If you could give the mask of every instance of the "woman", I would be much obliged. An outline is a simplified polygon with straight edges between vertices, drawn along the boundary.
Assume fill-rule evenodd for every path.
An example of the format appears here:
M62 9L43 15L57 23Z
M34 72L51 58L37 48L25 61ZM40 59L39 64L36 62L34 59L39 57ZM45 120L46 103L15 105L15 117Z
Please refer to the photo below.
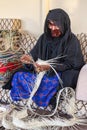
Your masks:
M17 101L22 99L23 98L29 98L30 94L32 91L32 86L34 86L34 82L36 78L36 73L46 71L46 73L43 77L39 87L37 91L33 97L33 101L39 106L43 107L47 107L50 102L52 98L56 93L59 87L59 81L57 77L54 72L49 65L41 65L36 62L38 59L38 58L45 61L50 59L55 58L59 56L65 56L61 58L56 60L56 64L54 67L54 68L59 75L61 76L63 83L64 87L70 86L69 87L75 88L79 72L81 68L84 64L83 56L81 50L79 42L75 35L71 32L70 24L70 20L68 15L64 10L60 9L54 9L49 11L45 21L44 30L44 32L40 37L37 42L37 43L30 53L32 55L24 55L21 57L21 61L26 64L31 64L29 65L25 65L25 67L21 69L12 76L11 81L11 82L4 86L3 85L3 89L11 89L11 95L12 99ZM32 64L33 62L33 66Z

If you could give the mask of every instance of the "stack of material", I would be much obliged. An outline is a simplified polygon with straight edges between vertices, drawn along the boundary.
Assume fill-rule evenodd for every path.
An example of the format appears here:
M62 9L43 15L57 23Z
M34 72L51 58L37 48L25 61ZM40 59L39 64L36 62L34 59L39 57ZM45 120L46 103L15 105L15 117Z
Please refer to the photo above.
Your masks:
M19 30L21 27L21 21L18 19L0 19L0 83L6 83L9 79L13 72L17 69L22 66L21 62L19 60L20 56L23 54L23 50L21 49L21 45L20 41L21 35L19 31Z

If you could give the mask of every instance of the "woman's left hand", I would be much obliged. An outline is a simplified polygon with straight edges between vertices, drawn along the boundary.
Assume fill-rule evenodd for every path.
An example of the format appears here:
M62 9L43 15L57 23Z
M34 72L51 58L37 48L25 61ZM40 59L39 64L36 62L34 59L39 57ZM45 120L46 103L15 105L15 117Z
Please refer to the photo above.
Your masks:
M36 64L36 71L39 72L46 71L50 69L50 66L48 65L42 65Z

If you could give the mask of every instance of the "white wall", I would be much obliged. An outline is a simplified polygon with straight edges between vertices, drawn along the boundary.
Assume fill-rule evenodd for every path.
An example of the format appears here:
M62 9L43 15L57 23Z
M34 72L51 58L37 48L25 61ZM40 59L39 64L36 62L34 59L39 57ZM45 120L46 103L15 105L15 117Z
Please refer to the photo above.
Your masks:
M35 35L38 36L42 33L43 29L43 24L47 13L49 9L58 8L63 8L69 15L71 19L72 31L75 33L87 32L87 0L0 0L0 18L18 18L22 20L22 29L25 30L26 30Z

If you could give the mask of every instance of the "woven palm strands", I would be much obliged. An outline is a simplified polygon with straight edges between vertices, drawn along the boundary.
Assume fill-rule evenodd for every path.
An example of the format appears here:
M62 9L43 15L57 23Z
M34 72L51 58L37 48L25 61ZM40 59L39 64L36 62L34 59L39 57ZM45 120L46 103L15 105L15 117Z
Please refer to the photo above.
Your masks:
M20 56L18 53L18 55L16 54L10 54L6 55L7 54L3 55L0 55L0 82L7 82L10 77L12 73L13 72L19 67L21 66L21 62L19 61L18 60Z
M0 33L0 53L6 53L8 50L9 54L11 52L16 52L20 50L20 36L21 38L20 34L21 35L18 30L1 30Z
M17 19L0 19L0 82L4 83L7 82L10 77L14 71L22 65L20 61L19 60L20 57L23 53L23 51L20 46L21 44L20 40L21 34L20 35L19 30L21 27L21 21Z
M80 42L82 52L84 57L84 60L87 64L87 34L85 33L79 33L81 34L77 34L77 37Z
M25 53L29 53L32 48L33 48L36 43L37 39L31 34L25 31L21 30L19 30L19 31L21 35L21 47L24 51Z
M5 81L6 83L7 81L10 77L13 71L19 67L21 66L21 62L19 60L20 56L24 53L23 52L20 48L20 36L18 32L19 31L4 30L2 31L0 31L0 81L3 82Z
M76 113L78 110L76 109L75 100L75 93L73 89L68 87L64 88L58 92L58 96L56 100L57 100L58 104L57 105L57 109L53 115L49 116L49 113L48 115L46 114L45 116L45 111L52 113L53 109L52 111L51 107L49 111L48 107L46 110L38 109L39 110L38 113L39 113L38 115L36 110L36 113L32 113L31 111L27 110L27 107L22 107L11 105L3 106L4 110L1 114L0 118L2 121L2 125L7 129L18 129L18 128L26 130L59 130L70 130L68 129L77 130L81 130L86 127L85 126L87 121L86 118L80 117L78 116L80 115L76 115ZM79 127L82 126L82 129Z
M16 19L6 18L0 18L0 30L17 30L21 29L21 20L20 19Z

